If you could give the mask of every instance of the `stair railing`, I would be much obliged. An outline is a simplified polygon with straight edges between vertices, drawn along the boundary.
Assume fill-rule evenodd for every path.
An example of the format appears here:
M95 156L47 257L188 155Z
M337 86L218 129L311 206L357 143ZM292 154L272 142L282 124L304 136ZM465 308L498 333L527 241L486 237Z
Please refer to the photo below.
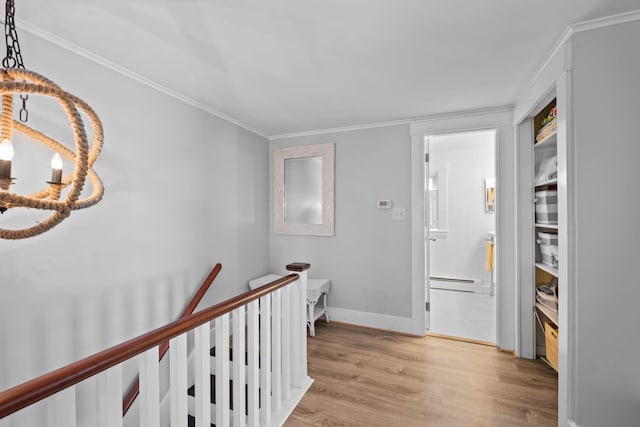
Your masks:
M219 262L214 267L184 310L180 315L179 319L185 318L192 314L221 270L222 266ZM132 383L123 400L123 417L128 412L139 393L139 379L137 375L133 383ZM161 361L169 349L169 342L167 341L161 345L159 351L159 361Z
M139 391L139 426L186 426L189 415L194 416L197 427L209 427L212 420L218 426L242 425L255 426L281 425L312 383L307 374L305 307L308 264L295 263L287 266L290 274L262 287L245 293L78 361L6 390L0 393L0 426L5 422L4 418L45 399L48 427L76 427L76 384L98 375L97 397L101 426L122 427L122 363L138 355L140 384ZM170 420L160 420L159 347L168 340L170 344L170 388ZM194 377L195 399L193 413L189 414L187 351L187 335L191 330L194 335ZM215 355L212 363L209 344L212 329L214 333ZM211 397L211 379L213 374L215 386Z

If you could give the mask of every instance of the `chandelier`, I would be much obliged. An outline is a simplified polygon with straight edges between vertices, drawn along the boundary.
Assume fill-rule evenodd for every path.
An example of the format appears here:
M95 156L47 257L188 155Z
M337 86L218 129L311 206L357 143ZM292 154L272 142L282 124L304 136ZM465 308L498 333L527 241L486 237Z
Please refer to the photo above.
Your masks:
M6 56L2 61L0 76L1 113L0 120L0 213L8 215L7 211L12 212L17 208L38 209L52 212L48 218L24 229L5 229L0 227L0 239L20 239L36 236L52 228L68 217L72 211L92 206L101 200L104 190L101 180L92 168L101 150L103 141L103 129L99 118L90 106L77 97L65 91L48 79L24 68L14 20L15 7L14 0L6 0L5 21ZM14 149L12 139L14 131L24 134L29 139L48 147L52 151L51 168L51 178L41 190L34 193L25 195L12 192L11 188L16 178L11 177L11 168L14 155ZM28 119L27 100L30 95L39 95L55 98L68 117L75 144L66 145L25 124ZM93 129L91 146L88 140L81 112L90 120ZM63 157L74 164L73 170L63 177ZM17 120L13 118L14 95L18 95L20 109ZM87 179L91 182L92 193L83 198L82 190ZM37 171L45 168L39 165L32 165L31 170ZM17 157L14 162L20 162L25 160Z

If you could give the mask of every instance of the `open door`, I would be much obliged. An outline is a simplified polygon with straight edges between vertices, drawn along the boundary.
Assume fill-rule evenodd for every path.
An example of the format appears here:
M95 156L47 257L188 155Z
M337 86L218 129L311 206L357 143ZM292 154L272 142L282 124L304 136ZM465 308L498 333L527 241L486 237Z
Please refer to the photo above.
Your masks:
M430 213L433 206L432 202L430 200L430 189L429 182L430 178L429 155L429 137L425 135L424 142L424 161L425 159L423 188L424 190L424 217L423 221L424 227L424 239L425 269L424 273L425 297L425 330L429 332L430 326L430 287L429 283L430 277L430 267L429 263L430 255L430 244L431 238L429 224L432 216Z

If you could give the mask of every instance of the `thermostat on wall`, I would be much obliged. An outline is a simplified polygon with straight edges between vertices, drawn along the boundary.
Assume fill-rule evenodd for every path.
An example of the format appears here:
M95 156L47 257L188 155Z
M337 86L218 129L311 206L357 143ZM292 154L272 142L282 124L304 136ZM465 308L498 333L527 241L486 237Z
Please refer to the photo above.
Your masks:
M377 203L377 208L380 209L387 209L391 208L393 204L392 200L378 200Z

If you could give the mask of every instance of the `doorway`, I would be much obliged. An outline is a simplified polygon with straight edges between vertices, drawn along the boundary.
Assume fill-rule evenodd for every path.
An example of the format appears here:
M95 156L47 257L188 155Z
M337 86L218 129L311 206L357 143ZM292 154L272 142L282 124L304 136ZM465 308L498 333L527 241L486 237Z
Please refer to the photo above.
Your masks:
M426 265L425 290L428 303L427 324L430 333L486 343L495 345L497 332L495 255L496 205L496 129L431 135L425 138L425 150L428 154L424 172L425 212L425 224L424 228Z

